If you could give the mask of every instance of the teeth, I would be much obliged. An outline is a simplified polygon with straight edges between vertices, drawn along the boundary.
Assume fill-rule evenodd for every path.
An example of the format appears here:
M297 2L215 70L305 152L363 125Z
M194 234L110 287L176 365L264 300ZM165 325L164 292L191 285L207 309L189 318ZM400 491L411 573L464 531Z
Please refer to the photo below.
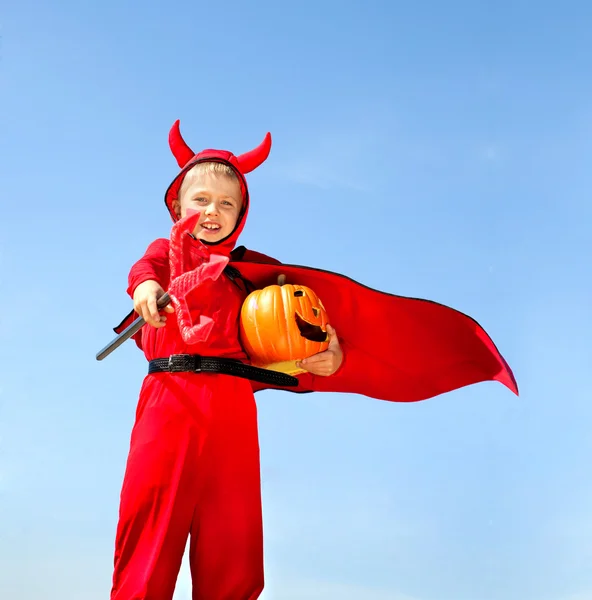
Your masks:
M221 227L218 225L206 223L203 223L202 226L206 228L211 230L218 229Z

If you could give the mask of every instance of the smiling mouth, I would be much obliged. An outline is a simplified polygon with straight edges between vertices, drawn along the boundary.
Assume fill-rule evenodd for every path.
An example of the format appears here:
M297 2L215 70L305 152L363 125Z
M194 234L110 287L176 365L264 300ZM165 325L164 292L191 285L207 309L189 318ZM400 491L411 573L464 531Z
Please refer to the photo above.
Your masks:
M209 232L216 232L220 231L221 227L219 224L209 223L202 223L201 226L202 229Z
M323 330L320 326L309 323L304 319L296 312L295 320L301 335L308 340L315 342L323 342L327 341L327 332Z

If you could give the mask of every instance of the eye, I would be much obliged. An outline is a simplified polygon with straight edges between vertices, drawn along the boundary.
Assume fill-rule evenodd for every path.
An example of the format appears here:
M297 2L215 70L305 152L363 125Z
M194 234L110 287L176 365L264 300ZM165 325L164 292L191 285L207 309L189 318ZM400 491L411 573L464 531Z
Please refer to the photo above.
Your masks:
M319 312L320 312L318 308L313 307L312 310L315 317L317 317L319 316Z
M204 197L196 197L198 198L194 198L194 201L200 202L204 201L207 202L207 199Z
M299 291L295 291L294 294L295 297L301 297L305 295L303 291L301 290L297 290Z

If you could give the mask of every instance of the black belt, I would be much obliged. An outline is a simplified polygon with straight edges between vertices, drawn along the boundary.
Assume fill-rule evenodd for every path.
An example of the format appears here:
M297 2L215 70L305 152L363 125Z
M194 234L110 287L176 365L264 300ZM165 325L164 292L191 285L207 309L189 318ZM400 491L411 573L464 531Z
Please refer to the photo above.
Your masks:
M218 357L210 357L186 354L178 354L165 358L152 359L149 363L149 374L161 372L193 372L197 373L201 372L218 373L234 376L262 383L279 386L294 387L298 385L298 378L286 374L245 364L238 360Z

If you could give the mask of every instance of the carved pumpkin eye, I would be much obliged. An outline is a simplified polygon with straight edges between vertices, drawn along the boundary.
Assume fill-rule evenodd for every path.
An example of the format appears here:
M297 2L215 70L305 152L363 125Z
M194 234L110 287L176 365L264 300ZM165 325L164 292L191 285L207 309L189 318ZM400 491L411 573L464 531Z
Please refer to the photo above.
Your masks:
M298 290L294 292L294 296L297 297L301 297L305 295L303 291L302 290Z
M320 312L318 308L314 307L313 306L312 310L315 317L317 317L319 316L319 312Z

